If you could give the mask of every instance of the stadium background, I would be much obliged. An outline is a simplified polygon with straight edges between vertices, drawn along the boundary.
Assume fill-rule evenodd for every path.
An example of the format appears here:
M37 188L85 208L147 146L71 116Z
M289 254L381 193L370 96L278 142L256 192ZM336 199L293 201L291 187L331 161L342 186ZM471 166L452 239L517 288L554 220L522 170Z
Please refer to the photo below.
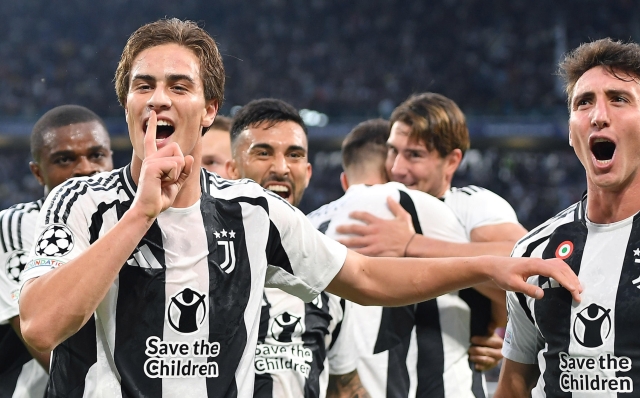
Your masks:
M118 59L128 35L142 24L166 16L196 20L218 40L227 72L226 98L220 113L230 115L234 107L259 97L281 97L306 112L310 127L310 158L314 166L314 176L301 207L306 212L341 195L338 179L340 168L339 144L342 137L358 122L371 117L388 117L393 108L413 92L435 91L454 99L468 116L473 148L467 155L454 184L479 184L500 194L514 206L523 225L529 229L577 200L585 188L584 173L567 142L567 109L561 85L554 73L559 57L582 42L604 37L626 40L640 40L640 6L633 0L592 1L456 0L427 1L387 0L271 0L244 2L234 0L182 1L153 0L93 2L77 0L23 0L3 3L0 13L4 22L0 50L0 208L40 197L42 190L28 171L28 135L36 119L53 106L69 103L85 105L104 117L114 138L116 167L126 164L131 156L123 115L111 83Z

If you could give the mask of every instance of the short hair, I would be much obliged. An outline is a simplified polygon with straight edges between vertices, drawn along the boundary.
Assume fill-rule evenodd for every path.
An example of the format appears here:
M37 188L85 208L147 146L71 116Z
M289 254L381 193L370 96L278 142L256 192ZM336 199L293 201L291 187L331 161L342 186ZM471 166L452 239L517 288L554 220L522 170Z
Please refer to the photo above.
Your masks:
M418 142L423 142L429 151L437 150L441 157L445 157L455 149L460 149L463 154L470 148L469 132L464 114L454 101L440 94L428 92L426 93L412 95L395 109L390 118L391 127L396 122L400 121L411 127L409 139Z
M371 119L358 124L347 134L342 143L341 149L343 169L346 170L351 167L365 164L374 160L378 161L383 168L387 152L387 148L386 144L390 133L390 126L389 121L382 119Z
M618 79L625 80L620 74L626 74L640 79L640 45L631 42L627 43L620 41L614 41L608 37L591 42L582 44L567 54L559 65L558 73L563 79L565 83L565 90L569 107L571 107L571 99L575 85L579 78L586 72L594 67L601 66Z
M301 126L305 134L308 135L308 130L296 108L286 102L279 99L269 98L265 98L251 101L244 106L234 115L231 130L231 143L233 145L244 130L249 127L255 127L264 123L268 123L267 128L272 126L280 122L292 121Z
M216 115L216 116L213 122L209 128L209 130L220 130L224 131L229 132L231 128L232 120L230 117L228 117L221 115Z
M221 106L224 98L225 73L221 55L213 38L193 21L183 21L176 18L163 19L144 25L136 30L129 38L124 48L114 76L116 94L120 103L124 108L129 88L131 67L135 58L144 50L164 44L177 44L188 48L196 55L200 62L200 76L203 83L205 100L216 99Z
M44 144L44 135L50 130L74 124L85 123L94 121L98 123L107 131L108 130L104 122L96 113L85 107L77 105L63 105L54 108L46 112L35 124L32 130L30 141L31 152L33 159L38 163L40 159L40 153Z

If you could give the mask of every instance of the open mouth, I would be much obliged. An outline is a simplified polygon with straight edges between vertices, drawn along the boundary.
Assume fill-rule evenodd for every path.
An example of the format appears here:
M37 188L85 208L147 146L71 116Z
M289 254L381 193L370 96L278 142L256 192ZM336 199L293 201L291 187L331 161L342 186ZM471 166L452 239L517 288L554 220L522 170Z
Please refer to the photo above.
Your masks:
M591 150L597 162L604 164L611 162L616 148L616 144L604 138L596 138L591 145Z
M290 188L285 185L273 184L268 186L265 188L275 193L281 197L286 200L287 199L291 196L291 192Z
M175 128L172 123L166 120L157 120L156 137L157 140L162 140L167 138L175 132ZM145 134L148 127L148 122L145 122L144 128Z

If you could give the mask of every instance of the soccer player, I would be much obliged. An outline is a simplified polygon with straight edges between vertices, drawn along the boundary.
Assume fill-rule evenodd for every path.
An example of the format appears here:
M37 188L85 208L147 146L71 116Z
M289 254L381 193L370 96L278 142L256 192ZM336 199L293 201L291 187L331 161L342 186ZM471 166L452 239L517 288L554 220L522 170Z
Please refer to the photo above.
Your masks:
M468 396L471 389L471 370L468 365L467 354L470 322L468 307L457 294L446 294L430 302L448 316L444 319L443 336L428 336L422 333L435 319L421 319L425 308L412 305L404 307L366 307L355 304L351 312L360 359L357 367L363 383L373 396L416 396L417 377L442 377L417 364L417 344L432 344L440 340L461 341L465 344L447 344L440 354L449 366L447 373L458 375L458 382L448 386L448 393L456 397ZM417 190L412 190L397 182L389 182L385 166L387 149L386 144L389 134L389 122L382 120L370 120L357 125L345 138L342 145L343 169L341 180L345 193L343 197L322 207L308 215L313 224L334 239L344 237L336 232L336 226L353 223L348 214L355 210L364 210L390 220L393 216L386 201L390 197L410 213L413 226L417 232L426 236L452 242L466 242L467 238L463 227L450 209L435 197ZM424 338L421 342L416 341L417 335ZM416 319L420 319L422 323L416 327Z
M115 75L117 97L125 110L133 151L131 164L110 173L60 184L45 200L36 225L36 240L23 275L24 284L19 299L24 340L38 350L53 350L48 390L53 397L82 393L86 396L247 397L253 396L254 360L264 286L277 287L311 302L323 289L358 303L400 305L424 300L467 286L493 281L502 288L541 297L542 288L523 282L532 274L545 274L559 281L579 300L580 288L576 277L562 261L492 257L441 259L368 258L351 251L315 230L303 214L281 198L249 180L227 181L201 168L201 134L213 121L223 96L224 70L214 39L193 22L166 18L143 26L129 36Z
M221 115L217 115L214 121L202 138L202 166L209 171L215 173L224 178L228 178L226 167L227 162L231 160L231 146L230 139L231 119Z
M555 280L544 277L533 277L529 280L546 290L545 300L535 303L518 294L508 293L509 322L507 326L503 351L505 357L496 397L571 397L596 396L600 397L635 396L640 388L640 353L638 349L640 235L638 222L640 179L640 130L640 46L635 43L614 42L608 38L581 45L568 54L560 64L560 71L565 81L569 110L569 142L586 171L587 191L582 199L535 229L517 244L512 255L517 257L561 258L571 266L585 286L583 302L577 303L562 293Z
M467 243L447 241L415 233L410 223L411 217L395 202L389 203L397 217L393 220L384 220L366 212L356 212L351 215L369 225L342 225L337 231L346 234L360 234L364 235L339 240L350 247L356 247L359 252L370 255L416 256L421 257L496 255L508 256L512 247L527 231L518 223L514 210L505 200L488 190L479 187L451 188L452 177L469 145L469 134L464 115L454 101L435 93L425 93L412 96L396 108L390 117L391 131L387 144L388 148L386 167L392 181L400 182L410 188L419 190L441 199L453 210L465 229L467 237ZM485 397L483 376L480 372L460 374L445 357L451 345L458 347L467 347L470 336L463 339L448 339L447 334L452 333L460 338L460 332L449 329L459 327L449 319L450 314L436 302L419 304L418 316L429 321L428 326L417 331L419 343L421 375L440 373L441 377L419 378L417 394L425 393L434 397L463 396L449 393L454 386L471 385L466 396ZM460 292L460 296L468 302L472 321L469 357L477 369L485 369L496 365L501 358L502 339L494 332L495 327L506 324L505 293L485 285Z
M49 352L39 352L22 343L21 338L17 296L20 275L24 268L28 254L33 244L35 224L44 199L40 199L34 202L18 204L0 213L0 263L3 267L0 277L0 360L0 396L29 397L43 396L47 381L47 372L49 368ZM35 124L31 136L31 151L33 160L30 164L31 171L44 187L45 195L56 186L72 177L89 176L101 171L110 171L113 167L109 136L102 120L93 112L86 108L75 105L63 105L55 108L45 113Z
M346 315L348 310L345 301L334 295L323 292L311 302L306 304L299 298L274 288L265 288L265 295L262 307L255 364L256 378L254 397L291 397L325 397L329 388L329 397L350 396L368 396L362 386L356 370L358 356L352 336L350 317ZM307 129L297 110L286 102L276 99L261 99L251 101L236 113L231 131L233 159L229 165L229 174L234 178L251 178L266 189L283 198L297 208L313 171L307 157L308 151Z

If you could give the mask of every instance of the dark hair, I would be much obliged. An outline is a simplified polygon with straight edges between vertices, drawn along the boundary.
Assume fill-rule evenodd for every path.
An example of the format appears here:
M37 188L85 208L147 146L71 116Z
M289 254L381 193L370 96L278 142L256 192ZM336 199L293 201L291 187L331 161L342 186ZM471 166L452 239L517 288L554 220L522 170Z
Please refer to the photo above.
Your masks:
M231 138L232 146L240 134L248 127L255 127L263 123L269 123L266 127L270 127L280 122L292 121L301 126L305 134L309 134L307 128L298 112L293 106L282 100L270 98L266 98L251 101L240 109L234 116L231 128Z
M393 112L390 119L391 126L398 121L402 122L411 127L410 140L424 143L429 151L437 150L441 157L445 157L455 149L460 149L463 155L470 146L469 133L464 115L454 101L440 94L427 92L420 94L413 95L397 107Z
M194 52L200 62L200 73L204 88L204 95L206 100L216 99L221 106L224 96L224 89L225 77L222 59L214 39L194 22L190 21L183 21L176 18L163 19L144 25L136 30L129 38L123 50L115 75L115 87L119 102L124 107L126 103L126 99L129 88L131 67L136 56L146 49L161 45L174 43L185 47Z
M373 160L379 161L383 168L386 157L387 149L386 143L389 137L390 129L389 121L382 119L372 119L360 123L351 130L343 140L341 149L343 169L364 164Z
M222 130L228 132L230 131L232 122L232 119L228 117L221 115L216 115L216 116L212 124L210 125L209 130Z
M629 76L624 77L620 75L630 75L640 79L640 45L633 43L625 43L621 41L614 41L609 38L605 38L588 43L584 43L567 54L560 63L558 73L564 80L569 108L571 107L571 99L576 82L583 74L594 67L601 66L615 77L622 80L628 80Z
M108 132L107 128L104 122L96 113L85 107L77 105L62 105L50 110L40 117L33 127L30 139L31 152L33 159L38 163L40 159L40 153L44 144L44 137L45 133L53 129L70 125L95 121L101 125Z

